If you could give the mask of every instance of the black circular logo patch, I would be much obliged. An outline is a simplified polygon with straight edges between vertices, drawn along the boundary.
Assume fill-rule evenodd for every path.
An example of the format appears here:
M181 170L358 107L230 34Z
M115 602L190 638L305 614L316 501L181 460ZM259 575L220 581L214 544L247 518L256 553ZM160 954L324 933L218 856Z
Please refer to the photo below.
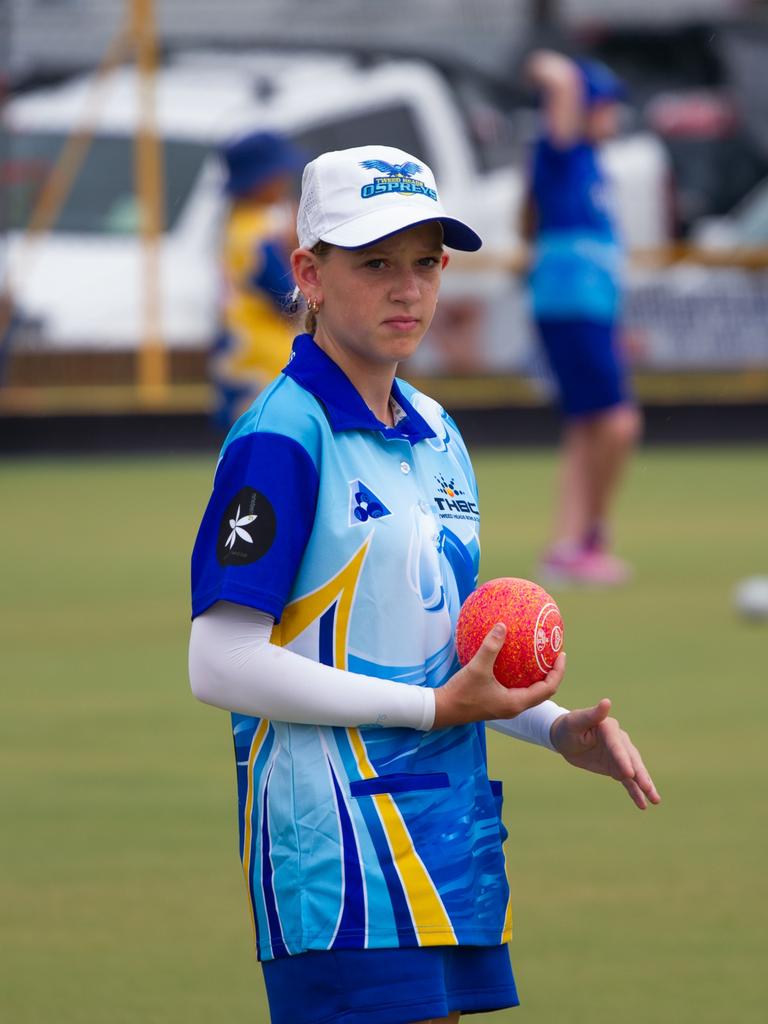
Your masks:
M220 564L233 566L250 564L262 557L270 548L274 540L276 532L276 520L274 510L266 496L250 487L243 487L228 504L222 519L217 540L216 555Z

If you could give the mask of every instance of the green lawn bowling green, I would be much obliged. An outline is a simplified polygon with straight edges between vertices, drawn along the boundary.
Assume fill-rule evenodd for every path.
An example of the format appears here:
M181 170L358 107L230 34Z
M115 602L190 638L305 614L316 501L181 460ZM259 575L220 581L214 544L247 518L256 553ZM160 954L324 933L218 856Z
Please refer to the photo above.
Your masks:
M227 716L195 703L186 680L188 557L215 463L211 457L3 462L0 466L0 651L3 703L0 744L3 827L0 843L0 1017L13 1024L203 1024L219 1019L267 1021L262 982L251 951L250 926L237 854L231 742ZM565 621L569 667L561 702L579 707L608 694L648 761L664 798L662 807L639 814L617 784L578 772L547 752L492 734L488 740L492 774L504 780L509 865L515 902L514 960L524 1006L520 1010L471 1018L491 1022L748 1024L764 1020L765 799L768 626L739 621L729 603L737 579L768 570L768 448L641 451L635 462L617 515L620 551L636 565L637 581L624 591L558 593ZM477 452L483 519L482 579L500 575L535 576L536 553L546 542L554 468L553 453Z

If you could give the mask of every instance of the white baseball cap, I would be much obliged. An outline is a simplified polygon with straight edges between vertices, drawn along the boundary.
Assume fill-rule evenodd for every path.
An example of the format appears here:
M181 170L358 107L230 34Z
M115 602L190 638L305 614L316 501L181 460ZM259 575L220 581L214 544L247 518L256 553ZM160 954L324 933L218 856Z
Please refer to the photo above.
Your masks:
M297 225L299 243L302 248L311 248L320 240L344 248L358 248L418 224L435 220L442 224L445 244L453 249L475 251L481 247L483 241L468 225L445 214L431 169L422 161L401 150L386 146L365 146L324 153L306 165L303 174Z

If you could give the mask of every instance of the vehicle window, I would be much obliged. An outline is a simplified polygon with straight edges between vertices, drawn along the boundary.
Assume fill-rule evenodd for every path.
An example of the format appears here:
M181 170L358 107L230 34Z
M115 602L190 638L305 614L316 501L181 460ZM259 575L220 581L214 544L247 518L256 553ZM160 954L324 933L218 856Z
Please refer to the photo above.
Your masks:
M52 229L58 232L123 235L136 233L140 226L139 209L134 186L134 149L132 139L122 136L100 136L92 140L83 164ZM62 151L66 138L62 133L33 133L13 132L3 137L0 164L0 225L6 229L23 229L28 223L43 186ZM174 227L208 152L206 146L185 141L165 140L162 144L164 171L164 215L166 228Z
M733 135L728 137L694 138L668 136L663 139L670 155L677 192L679 232L686 234L698 217L725 214L768 173L768 163L757 150L748 138L742 135Z
M720 53L720 33L712 26L695 24L677 29L619 29L587 34L583 40L590 55L606 63L617 74L629 84L631 100L641 106L660 91L722 85L725 76Z
M481 170L488 171L519 165L525 161L534 130L535 116L518 102L501 102L481 80L467 75L456 75L452 81L455 96L464 121L468 137L476 155Z
M428 143L416 122L411 108L404 104L385 107L327 122L294 134L295 141L313 158L323 152L376 144L399 148L425 160L439 176L439 169L435 167Z

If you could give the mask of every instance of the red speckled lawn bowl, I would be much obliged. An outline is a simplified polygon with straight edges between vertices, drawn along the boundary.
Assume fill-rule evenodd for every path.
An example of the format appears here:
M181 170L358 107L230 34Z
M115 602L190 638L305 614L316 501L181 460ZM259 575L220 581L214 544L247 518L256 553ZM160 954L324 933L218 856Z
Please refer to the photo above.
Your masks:
M477 651L485 637L497 622L503 622L507 629L505 642L494 664L494 673L499 682L508 687L526 687L544 678L552 668L563 646L564 630L562 618L558 606L548 593L534 582L519 578L498 578L487 582L471 593L462 606L457 623L456 638L458 658L462 665L467 665Z

